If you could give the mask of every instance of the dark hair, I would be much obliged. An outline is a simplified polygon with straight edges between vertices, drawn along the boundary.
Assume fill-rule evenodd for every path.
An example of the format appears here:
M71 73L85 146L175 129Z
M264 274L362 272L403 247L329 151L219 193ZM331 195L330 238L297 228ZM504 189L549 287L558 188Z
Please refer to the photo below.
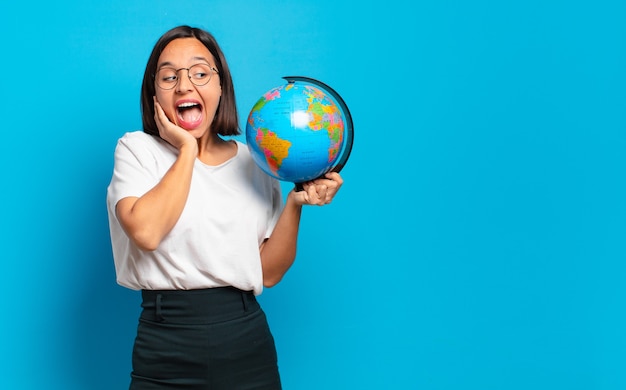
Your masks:
M224 55L213 35L204 30L183 25L171 29L161 36L154 47L147 63L142 83L140 104L142 114L143 132L159 137L159 132L154 117L155 112L154 108L155 84L154 79L159 58L163 50L171 41L181 38L194 38L201 42L209 51L215 59L219 77L222 93L218 107L211 125L211 132L226 136L242 134L239 128L234 88L230 71Z

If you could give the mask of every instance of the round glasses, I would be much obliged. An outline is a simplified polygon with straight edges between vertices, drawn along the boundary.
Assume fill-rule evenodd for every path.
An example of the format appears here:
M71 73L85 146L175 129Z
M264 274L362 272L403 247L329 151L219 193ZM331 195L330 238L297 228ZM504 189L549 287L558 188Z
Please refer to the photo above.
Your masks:
M187 76L194 85L199 86L207 85L214 73L218 73L217 69L207 64L196 64L188 68L181 68L177 69L169 67L164 67L158 70L155 76L155 80L158 87L167 90L173 89L179 82L178 72L182 70L187 70Z

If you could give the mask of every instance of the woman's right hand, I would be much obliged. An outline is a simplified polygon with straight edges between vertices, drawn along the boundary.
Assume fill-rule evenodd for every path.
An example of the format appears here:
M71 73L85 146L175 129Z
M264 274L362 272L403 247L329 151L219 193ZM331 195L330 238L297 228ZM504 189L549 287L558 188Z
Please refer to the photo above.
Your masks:
M184 145L189 145L195 148L197 154L197 140L188 132L170 121L163 109L155 97L153 97L154 101L155 115L155 121L161 137L163 139L180 151Z

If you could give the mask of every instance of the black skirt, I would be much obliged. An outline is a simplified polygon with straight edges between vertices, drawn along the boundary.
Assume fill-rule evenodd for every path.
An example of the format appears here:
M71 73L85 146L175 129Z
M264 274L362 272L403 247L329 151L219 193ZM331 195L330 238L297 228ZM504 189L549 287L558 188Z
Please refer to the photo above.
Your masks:
M257 389L277 390L281 388L275 344L264 313L253 294L229 287L198 290L146 290L142 291L142 310L132 356L131 390L199 389L224 390Z

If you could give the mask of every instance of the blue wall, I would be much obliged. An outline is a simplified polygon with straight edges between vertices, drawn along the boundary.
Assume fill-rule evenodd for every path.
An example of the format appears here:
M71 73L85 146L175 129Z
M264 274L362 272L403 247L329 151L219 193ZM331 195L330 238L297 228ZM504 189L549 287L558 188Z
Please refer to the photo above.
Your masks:
M368 1L320 0L292 1L151 1L113 0L104 2L60 1L35 6L21 1L0 16L3 43L0 106L3 224L3 260L0 389L112 390L127 387L139 300L138 293L116 286L105 210L105 190L110 178L114 145L123 132L140 129L139 90L143 69L151 48L161 32L182 23L208 28L219 39L232 67L242 120L261 93L281 83L284 75L303 75L325 81L343 96L354 116L356 134L353 153L343 173L347 184L331 207L305 209L298 260L282 283L261 296L276 338L285 389L435 389L439 390L626 389L626 30L624 1Z

